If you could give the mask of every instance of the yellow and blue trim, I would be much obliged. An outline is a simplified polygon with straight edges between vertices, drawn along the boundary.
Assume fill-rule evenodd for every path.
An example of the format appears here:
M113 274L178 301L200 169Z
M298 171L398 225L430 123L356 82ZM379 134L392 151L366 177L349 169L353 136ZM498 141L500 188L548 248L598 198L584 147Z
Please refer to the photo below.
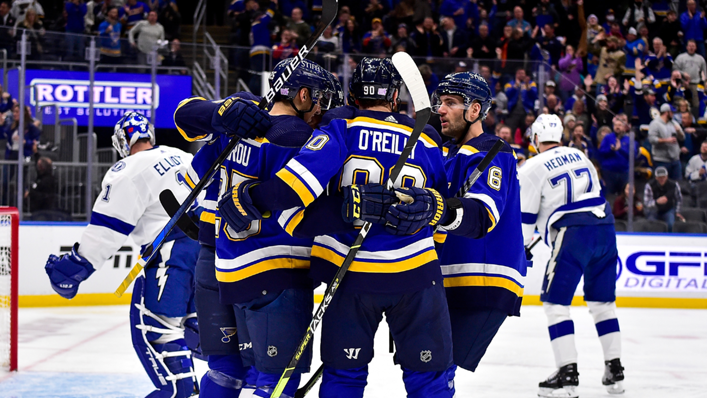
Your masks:
M186 132L178 125L177 125L175 120L175 125L177 129L182 136L186 141L191 142L197 141L203 139L208 136L206 134L194 137L188 136ZM204 97L192 97L184 100L180 102L175 110L173 118L176 120L176 114L180 109L180 108L189 103L196 100L207 101Z

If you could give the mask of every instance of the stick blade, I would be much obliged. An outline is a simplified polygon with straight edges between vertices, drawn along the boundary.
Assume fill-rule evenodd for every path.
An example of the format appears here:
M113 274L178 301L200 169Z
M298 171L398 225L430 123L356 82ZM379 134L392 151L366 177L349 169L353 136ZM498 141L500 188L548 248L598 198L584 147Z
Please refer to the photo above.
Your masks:
M333 22L338 12L338 0L323 0L322 8L322 12L321 23L326 23L325 27Z
M392 60L393 64L400 74L411 95L416 113L426 108L430 108L430 101L424 81L415 62L409 54L404 52L399 52L393 55Z
M174 217L181 205L172 192L168 190L164 190L160 193L159 197L161 204L164 209L170 217ZM197 225L185 214L177 220L177 227L192 240L198 241L199 229Z

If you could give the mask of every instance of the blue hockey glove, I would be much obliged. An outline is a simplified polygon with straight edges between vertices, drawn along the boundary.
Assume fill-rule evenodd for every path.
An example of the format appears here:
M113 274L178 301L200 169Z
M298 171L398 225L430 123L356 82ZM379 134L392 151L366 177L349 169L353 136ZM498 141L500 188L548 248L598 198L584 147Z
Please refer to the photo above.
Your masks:
M230 97L223 101L221 105L214 113L212 119L212 127L218 131L226 134L232 137L235 136L242 138L253 138L264 135L271 125L269 114L251 101Z
M361 185L355 184L350 186L342 187L344 197L344 201L342 207L342 216L345 221L351 223L357 219L378 224L386 224L385 216L390 206L399 202L394 192L379 184L371 184Z
M79 284L90 276L95 270L90 262L78 254L79 243L75 243L70 253L65 254L60 257L55 255L50 255L45 266L45 270L49 277L52 288L61 296L67 299L73 298L77 293Z
M397 188L395 191L397 196L403 203L397 204L390 207L386 216L386 231L395 235L406 235L414 233L426 226L435 226L443 220L446 214L446 201L436 190L429 188Z
M218 204L220 213L222 217L228 224L231 228L237 232L241 232L246 230L251 222L263 218L261 214L253 204L248 191L253 186L260 182L251 180L240 182L233 187L231 191L226 193L220 200Z

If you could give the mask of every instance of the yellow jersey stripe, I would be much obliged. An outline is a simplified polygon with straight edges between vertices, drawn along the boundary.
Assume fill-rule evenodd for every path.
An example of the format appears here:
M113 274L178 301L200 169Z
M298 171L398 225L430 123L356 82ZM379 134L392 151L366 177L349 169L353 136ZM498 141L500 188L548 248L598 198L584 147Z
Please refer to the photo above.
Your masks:
M448 234L444 233L435 233L433 236L434 241L437 243L445 243L445 242L447 238Z
M287 170L283 168L275 174L282 180L295 191L305 206L307 206L314 201L315 198L304 183L294 174Z
M421 132L420 139L423 140L433 147L438 147L438 144L428 136L426 134L422 133Z
M216 277L219 282L238 282L258 274L273 270L282 269L309 269L310 265L310 261L301 259L291 258L275 258L257 263L240 270L231 272L225 272L216 270Z
M184 174L185 180L189 186L192 190L195 188L196 184L193 182L188 173L186 173Z
M492 222L492 226L489 228L487 232L491 232L495 227L497 224L496 220L491 210L486 207L487 211Z
M205 210L201 213L200 217L200 221L205 222L211 224L215 224L215 213L212 213L206 210Z
M353 119L347 119L347 124L350 124L358 122L363 122L392 127L400 129L407 131L411 133L414 129L402 124L395 123L377 120L372 118L366 117L358 117Z
M446 288L455 287L496 287L503 288L510 291L519 297L523 295L524 290L521 286L506 278L490 276L461 276L459 277L449 277L444 279L444 285Z
M354 272L377 273L396 273L408 271L419 267L437 259L437 255L435 250L428 250L414 257L404 260L396 262L378 262L354 261L348 270ZM328 248L316 245L312 247L311 256L321 258L339 266L343 265L344 257L336 252Z
M285 226L285 230L289 235L293 236L294 230L299 224L302 221L304 214L305 209L302 209L296 213L289 221Z
M206 137L208 135L203 135L192 138L187 135L183 129L175 123L176 128L186 141L191 142L197 141ZM184 100L179 103L175 111L174 116L176 116L176 112L183 106L190 102L195 100L199 100L206 101L206 99L202 97L193 97Z

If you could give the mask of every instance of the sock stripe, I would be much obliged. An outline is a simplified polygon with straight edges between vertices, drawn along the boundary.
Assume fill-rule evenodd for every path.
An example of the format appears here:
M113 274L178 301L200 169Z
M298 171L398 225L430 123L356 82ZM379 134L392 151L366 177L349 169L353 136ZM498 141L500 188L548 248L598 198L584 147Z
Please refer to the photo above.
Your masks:
M596 323L596 329L600 337L610 333L616 332L620 332L619 325L617 317L612 319L610 319Z
M549 326L548 328L551 340L555 340L557 338L571 334L574 334L574 325L572 320L568 320Z

